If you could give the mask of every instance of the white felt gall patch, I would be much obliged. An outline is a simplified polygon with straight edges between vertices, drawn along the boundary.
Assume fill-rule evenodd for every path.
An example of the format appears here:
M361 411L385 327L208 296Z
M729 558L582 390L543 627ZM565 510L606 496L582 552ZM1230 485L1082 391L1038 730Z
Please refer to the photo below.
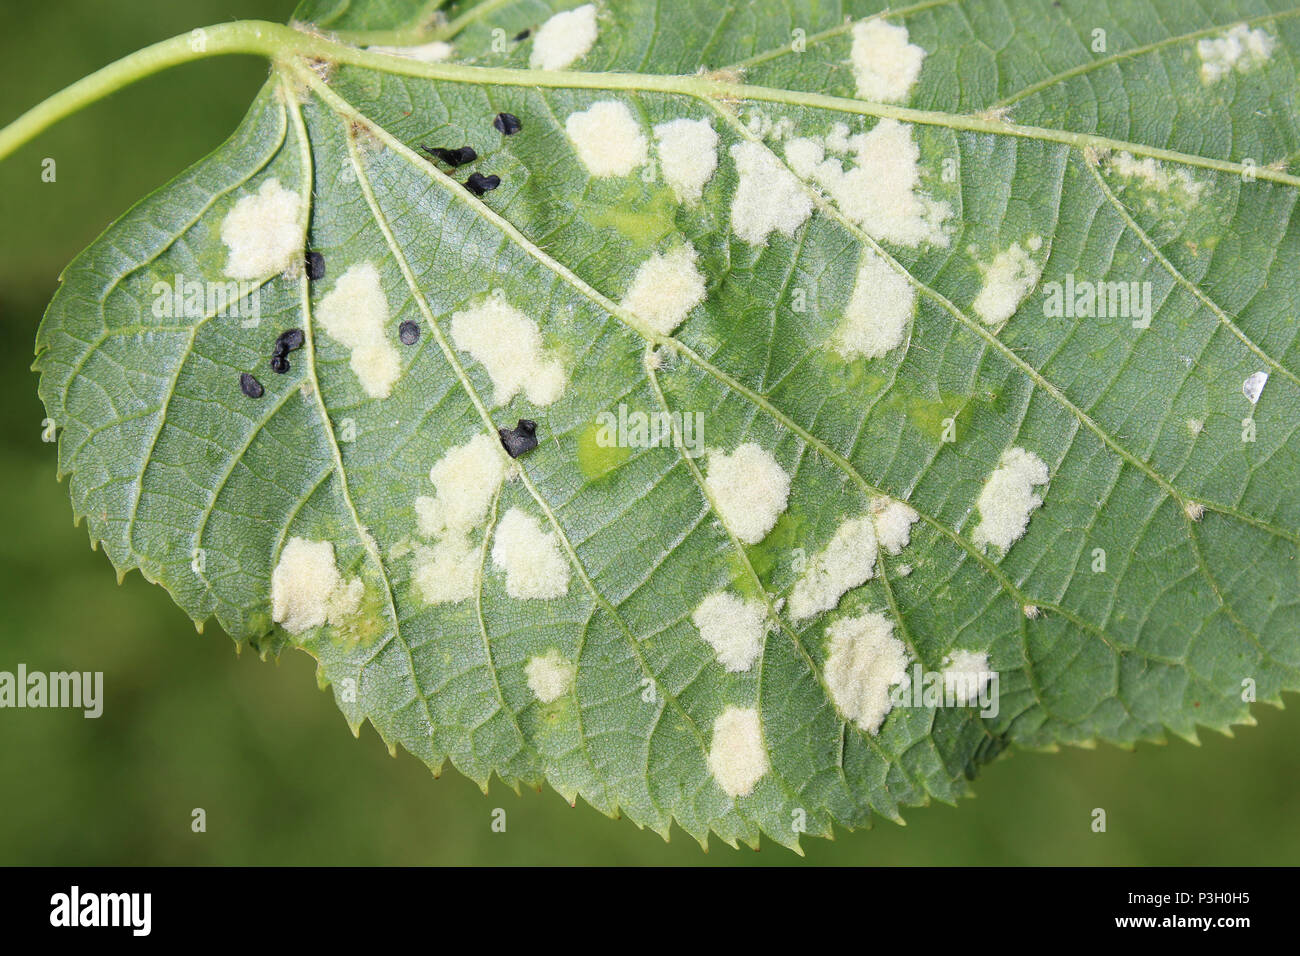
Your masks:
M959 706L967 706L977 703L994 676L989 667L987 652L977 652L966 650L958 650L949 655L944 661L943 678L945 700L951 699ZM1025 612L1030 619L1037 618L1038 609L1034 607L1034 613Z
M317 541L294 536L285 545L271 577L272 619L290 633L295 634L329 623L339 625L358 610L365 587L359 578L344 580L337 568L333 544L328 541Z
M653 253L639 268L623 300L623 306L660 334L670 335L685 319L692 309L705 300L706 282L696 263L697 255L693 247L687 242L663 254Z
M350 366L368 396L381 399L388 397L400 374L400 358L396 349L388 340L386 333L389 317L389 309L378 270L372 262L351 265L316 307L316 319L327 335L351 351Z
M786 161L797 176L808 180L813 177L817 168L825 158L825 147L820 141L808 138L801 137L791 139L786 142L784 147Z
M919 520L919 514L904 502L889 498L879 497L872 500L871 511L879 545L892 555L897 555L909 544L911 525Z
M715 452L709 456L705 482L707 490L723 521L734 535L745 544L757 544L769 533L786 506L790 487L790 478L771 453L754 442L740 445L731 455Z
M569 564L561 550L554 533L543 530L538 520L517 508L511 508L501 519L496 529L491 553L494 565L506 573L506 590L510 597L518 599L554 599L567 594L570 571Z
M826 135L824 139L826 150L837 155L842 155L848 153L852 147L850 143L850 130L847 124L842 122L833 123L830 130Z
M692 120L683 118L655 125L654 132L660 168L664 179L679 202L696 203L702 198L703 190L714 174L718 164L717 153L718 137L708 120Z
M1245 24L1236 24L1219 37L1201 39L1197 43L1197 52L1201 61L1200 76L1203 83L1209 84L1216 83L1235 70L1244 73L1268 61L1271 57L1277 45L1277 39L1262 28L1251 29Z
M456 603L473 598L481 559L480 553L464 532L449 532L431 546L416 547L412 576L412 581L425 602L431 604Z
M792 620L799 621L835 608L844 594L873 577L878 548L871 518L863 517L848 520L842 523L826 547L812 558L790 595L787 607Z
M764 245L773 231L791 238L812 213L812 201L796 176L762 144L746 141L732 146L730 151L736 166L738 181L730 212L731 230L741 239L751 245Z
M825 672L825 680L835 707L842 717L871 734L876 734L893 705L891 687L905 680L909 657L905 644L893 636L893 627L888 618L877 612L868 612L859 616L836 621L827 628L829 643Z
M768 627L766 609L760 602L742 599L728 592L720 591L707 596L693 613L692 620L701 637L713 650L718 661L729 672L748 671L761 651Z
M436 540L431 547L416 548L412 579L424 601L431 604L461 602L473 596L481 561L479 549L470 540L469 534L483 526L492 502L505 479L505 459L500 445L485 434L478 434L462 445L451 448L429 471L436 495L416 497L415 506L420 536Z
M304 221L301 198L297 192L283 187L277 178L271 178L262 183L257 193L240 198L223 219L220 231L222 242L230 249L225 274L235 279L254 280L265 279L290 269L304 254Z
M982 548L990 544L1006 552L1025 532L1032 513L1042 505L1042 498L1034 492L1035 486L1046 484L1049 479L1048 467L1037 455L1022 448L1013 447L1002 455L996 468L988 478L975 504L981 519L972 536L973 544Z
M949 203L933 199L923 191L919 148L915 141L912 126L883 118L869 132L852 136L846 143L853 155L854 165L847 167L840 159L826 158L812 169L811 176L834 201L844 216L876 238L910 247L926 244L945 247L951 242L945 225L953 214Z
M1035 237L1028 241L1029 250L1016 243L997 254L991 263L981 266L985 281L973 304L974 310L987 325L998 325L1010 318L1037 284L1043 270L1030 253L1041 246L1041 240Z
M579 158L593 177L625 176L645 164L648 158L648 142L640 126L626 105L619 101L602 101L594 104L587 110L573 113L566 119L565 130Z
M429 477L436 491L436 497L420 497L416 503L420 534L426 537L436 537L450 532L467 532L482 526L492 501L505 477L505 461L500 444L485 434L478 434L463 445L452 448L431 468Z
M901 345L916 309L916 291L912 284L871 247L865 247L850 300L846 309L844 319L833 340L834 349L845 358L878 358Z
M918 46L909 42L909 32L905 26L892 24L877 18L854 23L851 59L859 98L876 102L897 103L905 101L920 75L926 51Z
M544 23L536 34L529 62L530 68L545 70L563 70L587 54L598 38L597 10L595 4L587 4L574 9L555 14Z
M575 664L566 659L555 649L550 649L543 655L531 657L525 666L525 673L529 688L541 703L549 704L567 694L573 689L576 672Z
M452 315L451 334L456 348L470 354L487 372L494 385L493 405L506 405L521 391L533 405L548 406L562 397L566 382L564 369L560 362L543 349L541 333L536 322L497 296L491 296L479 304Z
M760 718L757 709L728 706L714 723L712 740L707 762L711 774L725 793L733 798L748 796L757 783L770 769L769 759L763 738Z

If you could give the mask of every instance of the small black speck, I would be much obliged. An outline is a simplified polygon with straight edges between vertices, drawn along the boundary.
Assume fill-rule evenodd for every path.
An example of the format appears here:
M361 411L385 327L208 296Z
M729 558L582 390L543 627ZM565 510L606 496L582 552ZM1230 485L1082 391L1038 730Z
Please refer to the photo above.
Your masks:
M496 115L493 121L493 125L498 131L507 136L513 135L521 131L522 127L521 121L513 114L503 112Z
M514 429L499 428L498 433L503 446L512 459L517 458L539 446L536 436L536 422L526 419L520 419Z
M401 323L399 327L399 338L402 343L406 345L414 345L419 339L421 335L421 329L418 323L412 320L406 320Z
M450 166L457 167L475 161L478 157L477 152L471 147L467 145L456 149L422 146L421 149Z
M474 195L480 197L484 194L497 188L501 181L499 175L486 175L476 172L471 174L465 184L466 188Z
M531 35L531 29L525 28L513 37L514 42L521 42L526 39Z
M325 261L323 256L320 252L314 251L309 251L306 255L306 273L309 279L314 281L321 279L325 276Z
M241 390L247 397L255 399L261 398L264 393L263 385L250 373L245 372L240 375L240 386Z
M301 348L305 340L304 330L297 328L292 328L282 333L276 340L273 354L277 354L283 356L290 352Z
M290 364L287 358L283 355L275 354L270 358L270 366L273 372L280 374L284 374L290 370Z

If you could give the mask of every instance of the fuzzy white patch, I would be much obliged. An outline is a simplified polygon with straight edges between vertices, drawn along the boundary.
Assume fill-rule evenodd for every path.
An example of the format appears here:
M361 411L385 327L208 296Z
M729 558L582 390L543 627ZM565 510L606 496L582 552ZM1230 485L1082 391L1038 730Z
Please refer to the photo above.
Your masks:
M470 599L474 595L476 578L480 567L480 553L464 532L449 532L431 546L416 547L411 579L425 601L430 604L456 603Z
M833 124L825 139L826 150L839 155L848 153L852 147L850 143L850 130L847 124L840 122Z
M980 267L984 275L984 285L972 305L975 311L986 324L997 325L1010 318L1040 280L1042 268L1034 259L1029 251L1014 242L1007 250L998 253L990 264ZM1027 243L1032 249L1036 248L1035 237Z
M431 468L429 477L437 492L436 498L421 496L416 502L420 533L426 537L437 537L452 531L467 532L480 526L485 519L492 500L505 478L504 456L500 445L485 434L477 434L465 444L451 449Z
M795 175L761 144L747 141L732 146L730 151L737 169L738 183L731 207L730 218L732 231L749 245L763 245L773 231L791 238L812 213L812 201Z
M1253 373L1244 380L1242 387L1243 394L1253 406L1257 403L1269 378L1269 373L1261 370Z
M972 536L974 545L981 548L991 544L1006 552L1025 532L1031 515L1042 503L1041 497L1034 493L1034 486L1045 484L1049 478L1048 467L1037 455L1022 448L1014 447L1003 453L996 468L986 482L976 502L981 519Z
M351 265L317 306L316 317L322 329L332 338L351 351L350 366L366 393L373 398L387 398L400 374L400 357L395 347L386 339L385 330L389 317L389 308L381 283L379 271L373 263L366 262Z
M566 659L555 649L550 649L543 655L531 657L525 666L525 673L528 685L541 703L549 704L572 691L576 674L576 665Z
M654 253L639 268L623 300L623 306L645 322L656 332L665 335L671 334L685 319L691 310L704 300L706 293L706 282L696 265L697 253L688 242L664 254Z
M813 177L826 191L846 217L876 238L913 248L925 243L946 248L950 240L944 226L953 214L949 203L935 200L921 192L920 150L914 140L912 127L892 119L881 119L869 132L852 136L847 144L853 152L856 165L846 171L841 160L825 159L813 170Z
M910 526L919 520L919 514L904 502L879 496L871 502L871 510L875 525L877 541L891 555L898 555L910 542Z
M452 339L457 349L467 352L485 368L494 385L493 405L505 405L522 391L529 402L540 407L550 405L562 396L566 384L564 369L560 362L543 350L540 330L536 322L495 295L470 308L453 314L451 324Z
M770 766L757 709L728 706L714 723L712 740L707 762L711 773L723 791L731 797L744 797L751 793L755 785L769 771Z
M876 358L884 355L902 343L916 307L916 291L912 284L871 247L864 248L855 284L842 324L835 334L833 341L835 350L846 358Z
M976 652L965 650L957 650L944 659L943 679L945 700L951 699L959 706L966 706L976 703L992 679L993 673L989 668L987 652ZM1034 608L1035 613L1031 616L1026 609L1026 615L1032 619L1037 616L1037 608Z
M572 113L566 120L565 128L578 156L593 177L625 176L644 164L648 158L648 142L639 125L626 105L618 101L599 101L585 111Z
M423 537L439 539L431 546L417 548L412 579L426 602L433 604L459 602L472 597L480 563L479 551L470 542L469 533L483 524L492 501L505 478L505 466L502 448L487 435L479 434L463 445L450 449L429 471L437 496L419 496L415 501L419 532Z
M337 568L333 544L328 541L316 541L295 536L288 540L271 575L272 619L290 633L298 634L326 623L337 625L358 610L365 587L360 578L343 579Z
M407 58L426 63L437 63L442 62L450 58L454 52L452 45L442 41L434 41L426 44L411 46L371 46L366 48L367 52L376 53Z
M705 485L724 522L734 535L745 544L757 544L769 533L786 506L790 487L790 478L770 452L755 443L747 443L739 446L731 455L715 452L709 456Z
M518 599L553 599L565 595L568 589L570 568L553 533L542 529L538 521L518 508L512 508L501 518L496 530L491 553L494 565L506 572L506 589L509 596Z
M694 203L701 199L704 187L715 173L718 164L717 155L718 136L707 120L679 119L655 125L654 132L659 159L659 166L664 178L679 202Z
M244 196L236 202L223 219L220 231L222 242L230 249L225 274L236 279L253 280L264 279L284 271L294 265L303 254L305 240L301 198L297 192L284 188L276 177L263 182L257 193Z
M906 646L892 635L892 623L880 612L868 612L859 616L836 621L827 628L829 651L825 667L825 678L832 700L841 716L871 734L876 734L893 705L890 688L904 681L909 658Z
M871 518L848 519L842 523L826 547L809 561L809 565L794 587L789 597L788 608L791 619L798 621L835 608L844 594L873 577L878 550L876 537Z
M760 602L742 599L728 592L720 591L708 595L693 613L692 620L702 639L713 648L716 658L728 672L748 671L761 651L767 628L767 611Z
M1126 150L1111 156L1108 165L1109 170L1120 177L1143 184L1160 193L1168 193L1172 190L1182 193L1191 200L1198 200L1206 184L1196 180L1186 169L1178 168L1171 171L1163 164L1150 157L1139 160Z
M1202 39L1197 42L1197 52L1201 60L1200 75L1202 82L1209 84L1217 82L1234 70L1243 73L1269 60L1277 44L1277 39L1261 28L1251 29L1244 24L1236 24L1220 37Z
M920 75L926 51L917 45L909 43L909 32L905 26L891 24L881 19L871 19L854 24L851 57L859 98L877 102L896 103L905 101Z
M784 149L787 163L797 176L804 179L812 179L817 168L825 158L825 148L821 142L813 139L800 137L786 141Z
M553 70L563 70L588 53L598 37L597 10L594 4L587 4L575 9L555 14L543 24L536 34L529 64L532 69Z

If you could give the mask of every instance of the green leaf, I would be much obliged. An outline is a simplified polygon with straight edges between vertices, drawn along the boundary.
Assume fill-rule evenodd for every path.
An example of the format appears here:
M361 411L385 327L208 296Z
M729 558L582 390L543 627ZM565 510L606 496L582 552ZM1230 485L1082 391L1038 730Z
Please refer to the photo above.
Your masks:
M37 366L76 513L121 572L139 567L198 622L214 617L237 641L309 652L355 733L364 721L438 771L447 760L478 783L542 786L657 831L786 844L966 793L970 776L1006 748L1155 740L1250 722L1249 704L1300 687L1297 311L1294 74L1298 10L1257 4L1119 1L1097 15L1086 4L921 2L883 16L875 3L621 2L600 7L595 44L566 71L530 69L555 5L534 0L456 4L307 0L294 30L258 25L247 48L274 54L271 76L237 133L214 154L128 212L69 267L39 333ZM997 672L995 714L961 695L888 701L903 662L923 681L949 668ZM523 418L537 422L538 447L511 463L496 438ZM284 375L267 366L277 336L294 327L307 333ZM855 72L853 46L877 40L893 55L874 75ZM710 126L717 148L654 131L679 119ZM440 63L360 48L452 43ZM420 150L467 146L478 159L454 169ZM666 442L618 429L676 415ZM479 198L462 184L472 172L502 179ZM499 111L519 117L523 130L506 137L491 122ZM1103 313L1087 315L1083 289L1112 295ZM304 251L323 255L324 277L304 276ZM262 382L260 399L241 393L242 372ZM237 280L229 308L207 294Z

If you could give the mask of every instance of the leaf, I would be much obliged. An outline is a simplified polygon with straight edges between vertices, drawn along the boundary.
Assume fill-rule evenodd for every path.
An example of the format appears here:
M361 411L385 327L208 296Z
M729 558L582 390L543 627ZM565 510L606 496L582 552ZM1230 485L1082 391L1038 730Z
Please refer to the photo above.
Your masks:
M674 821L695 838L786 844L966 793L970 776L1006 748L1156 740L1251 722L1248 703L1300 687L1297 439L1295 177L1287 170L1300 135L1290 103L1298 11L1140 1L1112 4L1104 24L1077 4L920 2L880 19L873 4L620 3L600 9L595 46L566 73L528 68L551 4L490 0L474 5L308 0L297 31L261 29L278 51L269 81L236 134L214 154L131 210L69 267L39 333L37 366L76 512L121 572L137 567L200 623L207 618L268 654L292 646L312 654L355 733L365 721L437 770L448 760L479 784L542 785L666 835ZM881 705L902 656L918 689L948 668L997 672L996 714L959 695ZM717 167L692 200L693 139L658 141L654 127L687 118L715 131ZM859 77L852 63L856 24L902 59ZM273 576L281 561L315 570L314 591L283 591L273 625ZM536 421L539 446L510 464L495 442L521 419ZM268 245L239 249L239 223L269 194ZM283 376L267 366L277 336L294 327L307 334ZM856 181L853 151L873 129L893 145ZM358 49L452 42L448 63ZM664 412L678 416L668 442L618 431ZM207 292L262 267L254 288L234 286L233 311ZM420 150L466 146L478 159L454 169ZM461 184L472 172L500 176L500 187L477 197ZM1088 317L1082 289L1111 293L1113 307ZM492 126L499 111L519 117L523 130L507 138ZM323 255L324 278L304 277L303 250ZM367 329L376 280L388 315ZM240 392L244 372L261 380L261 399ZM674 331L671 309L704 295ZM910 87L908 45L926 51ZM817 591L816 573L858 586ZM655 255L666 269L636 278Z

